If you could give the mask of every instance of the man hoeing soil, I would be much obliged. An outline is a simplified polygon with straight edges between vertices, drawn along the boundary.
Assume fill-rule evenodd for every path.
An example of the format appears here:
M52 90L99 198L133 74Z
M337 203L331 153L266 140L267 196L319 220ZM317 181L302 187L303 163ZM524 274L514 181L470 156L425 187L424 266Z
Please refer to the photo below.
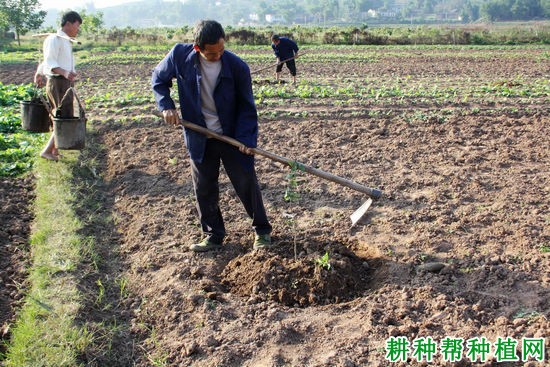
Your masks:
M201 242L190 246L191 251L202 252L221 248L226 232L219 205L219 175L221 162L247 213L252 219L252 225L255 232L254 250L271 246L270 234L272 229L267 217L256 175L253 156L251 150L245 147L256 147L258 132L257 112L252 92L252 85L249 67L237 55L224 50L225 33L218 21L204 20L195 25L194 44L176 44L161 62L153 69L152 86L157 105L167 123L174 125L180 125L179 116L173 100L170 96L172 81L175 77L178 84L178 94L182 118L213 131L236 139L246 146L240 149L224 142L208 138L203 134L184 128L184 138L191 161L191 171L201 228L205 236Z

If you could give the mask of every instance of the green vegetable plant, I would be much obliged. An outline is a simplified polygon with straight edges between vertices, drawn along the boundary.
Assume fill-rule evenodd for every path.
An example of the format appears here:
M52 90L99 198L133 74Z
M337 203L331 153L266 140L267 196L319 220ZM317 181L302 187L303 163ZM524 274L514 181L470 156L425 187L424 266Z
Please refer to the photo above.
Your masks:
M24 100L30 98L37 88L30 84L19 85L11 84L3 85L5 84L0 83L0 106L13 106L18 105L19 101Z
M29 100L33 103L41 103L43 98L45 97L43 89L37 87L33 85L29 85L27 88L28 101Z
M30 100L40 95L42 91L31 84L19 85L0 83L0 177L11 177L20 175L28 171L32 168L34 159L40 146L43 145L47 137L43 134L31 134L21 129L21 121L20 102L24 100Z
M15 109L11 107L0 107L0 133L13 133L17 131L17 130L21 128L21 124L20 113Z
M299 163L297 161L293 161L290 165L291 169L290 173L286 175L287 181L287 188L285 189L284 200L288 202L292 202L297 201L300 197L299 193L297 192L297 188L299 184L297 180L298 171L304 171L304 167Z
M323 256L316 259L315 261L316 265L317 265L324 269L329 270L331 269L331 265L329 261L329 254L327 250Z

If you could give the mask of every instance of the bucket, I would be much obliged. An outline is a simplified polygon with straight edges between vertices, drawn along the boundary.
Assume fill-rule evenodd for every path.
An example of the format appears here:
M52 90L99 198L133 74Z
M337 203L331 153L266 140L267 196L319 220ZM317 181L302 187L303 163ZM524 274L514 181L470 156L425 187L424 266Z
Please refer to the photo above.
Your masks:
M71 94L68 92L72 91L72 95L76 100L78 104L79 116L77 117L63 117L59 116L53 117L54 137L55 144L58 149L71 150L80 150L85 147L86 127L86 122L87 120L85 116L84 109L73 87L70 87L67 91L61 101L60 105L62 105L66 97Z
M58 149L73 150L80 150L85 147L86 125L86 117L66 117L64 118L58 117L53 118L54 132L54 138L55 144Z
M48 132L50 129L50 117L47 109L45 105L40 101L20 101L21 111L21 116L22 128L27 131L41 133Z

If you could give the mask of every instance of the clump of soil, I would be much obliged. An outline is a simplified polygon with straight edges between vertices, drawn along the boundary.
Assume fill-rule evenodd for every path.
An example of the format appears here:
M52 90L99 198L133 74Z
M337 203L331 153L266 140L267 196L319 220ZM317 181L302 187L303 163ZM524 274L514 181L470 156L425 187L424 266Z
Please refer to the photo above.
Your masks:
M268 300L278 302L288 306L304 306L336 303L352 299L362 293L368 285L369 273L368 263L356 256L341 243L326 244L322 243L317 243L309 246L307 255L297 259L293 259L293 250L287 247L280 249L276 253L266 252L251 252L230 261L221 274L222 282L230 288L231 292L241 296L263 301Z
M287 82L287 81L282 79L278 80L274 79L253 79L253 84L262 85L271 85L286 84Z

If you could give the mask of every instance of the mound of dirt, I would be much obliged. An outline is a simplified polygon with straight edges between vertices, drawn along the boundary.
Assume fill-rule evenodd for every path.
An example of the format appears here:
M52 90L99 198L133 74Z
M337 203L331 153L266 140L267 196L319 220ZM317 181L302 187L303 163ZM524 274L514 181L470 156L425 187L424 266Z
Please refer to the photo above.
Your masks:
M230 261L221 274L222 282L229 287L230 291L240 296L254 299L258 301L274 301L289 306L298 306L323 305L350 300L360 295L367 288L370 270L367 262L353 254L343 243L315 243L306 247L307 254L293 259L291 248L279 249L276 253L268 252L251 252Z

